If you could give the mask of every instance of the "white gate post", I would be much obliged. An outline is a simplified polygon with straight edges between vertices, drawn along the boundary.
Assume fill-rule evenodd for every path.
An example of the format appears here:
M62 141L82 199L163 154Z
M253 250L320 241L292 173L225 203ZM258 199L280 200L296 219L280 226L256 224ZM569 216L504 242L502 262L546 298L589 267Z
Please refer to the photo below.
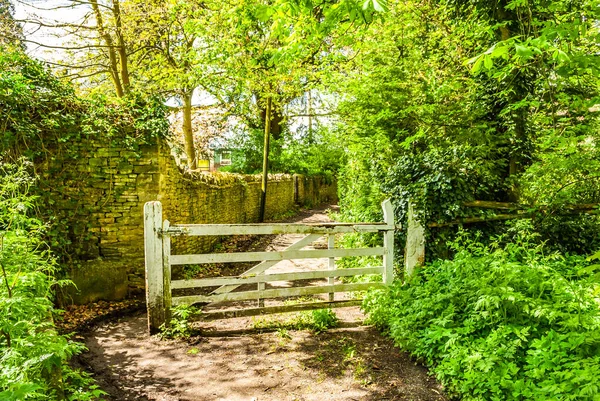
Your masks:
M148 327L150 334L154 334L158 332L160 327L166 320L164 290L163 257L163 242L161 233L162 225L162 206L160 202L155 201L145 203L144 210L144 235L145 257L146 295L148 322Z
M384 244L385 252L383 256L383 281L385 285L389 285L393 282L394 276L393 262L394 256L394 239L395 221L393 208L390 199L388 199L382 202L382 206L385 224L392 227L384 231Z
M423 265L425 261L425 235L424 237L425 230L422 224L415 216L412 204L409 201L407 229L407 236L405 250L405 279L409 279L414 275L416 268Z

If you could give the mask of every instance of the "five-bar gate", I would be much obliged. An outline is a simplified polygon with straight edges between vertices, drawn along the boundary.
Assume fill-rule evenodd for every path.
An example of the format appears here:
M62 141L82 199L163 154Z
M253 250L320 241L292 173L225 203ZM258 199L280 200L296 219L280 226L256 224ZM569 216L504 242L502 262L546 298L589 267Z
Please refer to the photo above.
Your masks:
M149 331L154 334L162 324L169 321L171 306L251 300L258 300L258 307L216 312L211 312L214 318L252 315L329 307L356 305L361 300L335 300L335 293L367 290L391 284L393 277L394 233L395 225L391 202L387 200L382 203L384 223L312 223L218 224L186 224L170 225L169 221L163 221L161 202L146 202L144 212L146 287ZM173 236L221 236L246 234L257 235L282 234L305 234L306 236L283 251L197 254L171 254L171 240ZM238 276L182 280L171 280L171 266L180 265L236 262L261 262ZM348 249L335 248L335 234L379 232L383 233L383 247ZM328 258L328 269L268 274L265 272L281 260ZM359 268L336 269L335 258L382 255L382 266ZM329 301L265 307L263 299L302 296L329 293ZM311 280L322 279L322 285L309 284L286 288L266 288L266 284L278 281ZM334 278L358 275L381 275L381 280L357 283L336 283ZM190 288L217 287L207 295L191 295L173 296L173 291ZM328 249L302 249L325 235L328 239ZM233 291L246 284L256 285L256 289Z

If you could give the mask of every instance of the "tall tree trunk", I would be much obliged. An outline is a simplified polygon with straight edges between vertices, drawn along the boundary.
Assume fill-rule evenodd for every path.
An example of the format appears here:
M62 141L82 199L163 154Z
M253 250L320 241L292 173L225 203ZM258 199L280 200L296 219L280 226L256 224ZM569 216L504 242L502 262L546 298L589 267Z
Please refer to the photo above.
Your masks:
M121 97L125 96L118 69L118 62L114 44L112 38L105 28L102 15L99 8L97 0L90 0L91 5L97 22L97 28L100 35L106 44L109 57L109 68L116 92L117 96Z
M269 123L270 121L270 134L274 140L278 140L281 138L284 128L284 117L281 113L277 107L273 107L272 102L272 98L269 98L263 107L260 108L260 117L262 121L266 121L267 107L270 101L271 106ZM259 104L261 101L261 99L257 97Z
M265 212L266 208L267 194L268 172L269 153L271 130L271 123L272 101L271 96L267 100L265 111L265 125L264 138L263 161L262 186L261 187L261 199L259 217L259 222L264 222Z
M195 150L192 126L192 102L193 90L183 93L183 130L185 145L185 149L188 161L188 167L192 170L196 170L197 166L196 159L196 154Z
M123 90L125 94L129 93L130 83L129 73L128 68L128 58L122 29L121 12L119 2L119 0L113 0L113 13L115 20L119 56L121 81L122 82Z
M525 158L523 145L527 140L527 117L525 109L521 108L511 113L511 121L514 126L512 145L510 150L508 164L508 174L509 178L521 172ZM502 0L497 3L496 15L497 21L505 24L499 27L500 39L503 41L507 40L514 34L511 31L511 24L514 24L517 18L511 11L506 9L506 2ZM520 71L516 69L509 80L511 89L510 103L514 104L524 99L527 95L527 88L521 84L519 77ZM518 202L520 195L520 189L514 181L509 189L508 197L510 202Z

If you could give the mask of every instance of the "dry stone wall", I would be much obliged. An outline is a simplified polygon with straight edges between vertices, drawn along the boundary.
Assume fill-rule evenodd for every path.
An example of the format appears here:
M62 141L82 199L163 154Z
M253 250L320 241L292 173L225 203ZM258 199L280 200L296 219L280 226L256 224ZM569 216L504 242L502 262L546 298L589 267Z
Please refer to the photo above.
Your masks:
M184 174L176 163L167 145L163 143L143 147L137 152L121 149L118 145L92 141L82 145L88 156L67 165L54 163L52 168L46 166L47 176L45 182L52 183L48 190L52 209L60 215L68 229L73 257L70 263L70 277L78 288L66 290L65 302L86 303L101 299L112 300L141 295L144 290L143 207L147 201L160 200L163 204L164 218L173 223L240 223L257 222L259 213L260 177L225 174ZM279 175L271 177L267 194L267 220L289 212L297 204L310 206L337 201L336 183L317 177ZM174 240L173 249L177 253L208 252L219 238L191 238Z

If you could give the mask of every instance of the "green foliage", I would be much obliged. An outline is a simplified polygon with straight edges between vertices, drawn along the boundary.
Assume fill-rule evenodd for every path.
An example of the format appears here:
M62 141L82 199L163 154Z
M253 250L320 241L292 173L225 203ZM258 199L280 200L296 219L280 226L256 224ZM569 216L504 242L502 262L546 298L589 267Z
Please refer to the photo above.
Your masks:
M179 305L171 309L172 317L168 324L161 325L160 330L160 338L181 339L186 339L193 335L194 331L191 325L190 318L200 313L198 309L192 306L184 305Z
M347 161L340 170L340 204L344 218L353 221L380 219L380 202L391 195L395 205L397 221L404 223L409 201L414 204L422 222L449 221L466 216L485 216L487 212L464 208L461 203L472 199L521 202L528 208L544 210L544 217L535 221L537 231L556 249L590 253L597 245L598 218L588 216L580 218L557 217L571 203L599 203L598 102L599 77L597 9L593 1L571 2L559 0L544 2L509 1L501 4L489 1L467 2L442 0L434 2L389 2L389 13L383 23L371 25L368 30L360 33L348 52L349 63L326 86L336 88L342 100L338 106L341 122L338 128L340 145L347 151ZM445 242L454 229L428 231L429 259L449 254ZM565 222L571 233L580 228L576 236L557 236ZM487 225L488 235L496 233L497 226Z
M367 248L381 246L383 240L381 235L376 233L368 234L351 233L349 234L344 234L336 238L337 247L346 249ZM359 268L378 267L382 265L381 257L375 256L363 256L361 257L343 257L336 261L336 267L341 269L350 268ZM342 277L340 279L345 282L369 282L381 280L381 275L369 275Z
M274 173L300 174L313 176L317 175L329 177L335 176L345 158L343 150L334 139L331 133L324 129L321 129L311 135L300 134L293 136L286 131L281 138L271 140L269 163L269 172ZM232 151L232 165L221 167L220 171L232 172L246 174L256 174L262 172L262 164L264 133L258 129L251 130L237 133L231 141Z
M541 400L545 399L598 400L599 389L597 383L600 376L600 286L595 270L583 257L549 253L528 234L518 229L510 243L504 237L489 245L459 237L453 245L457 253L454 260L439 261L426 265L410 283L395 283L389 290L370 293L364 303L370 322L385 330L394 340L396 344L431 366L432 371L447 387L450 392L466 400Z
M37 161L61 155L67 160L82 158L81 147L73 147L72 144L94 139L106 143L112 142L137 151L140 145L152 143L154 138L166 135L168 128L168 122L165 117L165 109L156 98L134 94L128 97L110 102L101 97L84 100L76 96L73 87L69 84L56 78L46 67L22 53L0 49L0 102L3 106L0 110L0 118L7 123L2 126L0 147L5 155L24 156Z
M310 312L312 320L311 330L317 333L327 331L327 329L337 327L339 321L335 313L330 309L318 309Z
M4 122L0 128L0 151L5 159L15 161L24 156L34 162L34 168L40 175L37 186L31 190L40 197L39 217L44 221L53 223L45 232L48 242L59 257L65 259L83 252L85 238L80 234L84 231L86 222L78 221L77 209L81 207L80 197L87 182L82 177L83 173L74 168L64 167L86 159L96 143L131 150L133 156L139 152L140 146L156 142L156 138L166 135L168 127L164 106L155 98L132 94L127 97L110 102L100 97L84 100L76 96L71 85L58 79L42 64L17 51L8 52L0 49L0 119ZM57 187L59 181L69 190Z
M291 314L289 318L285 320L281 320L280 318L262 318L255 320L253 326L257 329L276 329L280 334L285 330L310 330L316 333L327 331L327 329L337 327L339 321L335 313L330 309L319 309L317 310L307 311Z
M66 337L58 334L53 323L54 310L52 300L54 287L67 284L53 279L57 268L56 261L42 240L46 227L36 218L31 216L31 210L36 204L36 197L29 192L36 180L28 173L32 166L21 163L11 164L1 162L0 167L0 371L0 399L7 400L89 400L96 399L103 394L88 376L70 368L67 361L84 349L83 345L71 341Z

